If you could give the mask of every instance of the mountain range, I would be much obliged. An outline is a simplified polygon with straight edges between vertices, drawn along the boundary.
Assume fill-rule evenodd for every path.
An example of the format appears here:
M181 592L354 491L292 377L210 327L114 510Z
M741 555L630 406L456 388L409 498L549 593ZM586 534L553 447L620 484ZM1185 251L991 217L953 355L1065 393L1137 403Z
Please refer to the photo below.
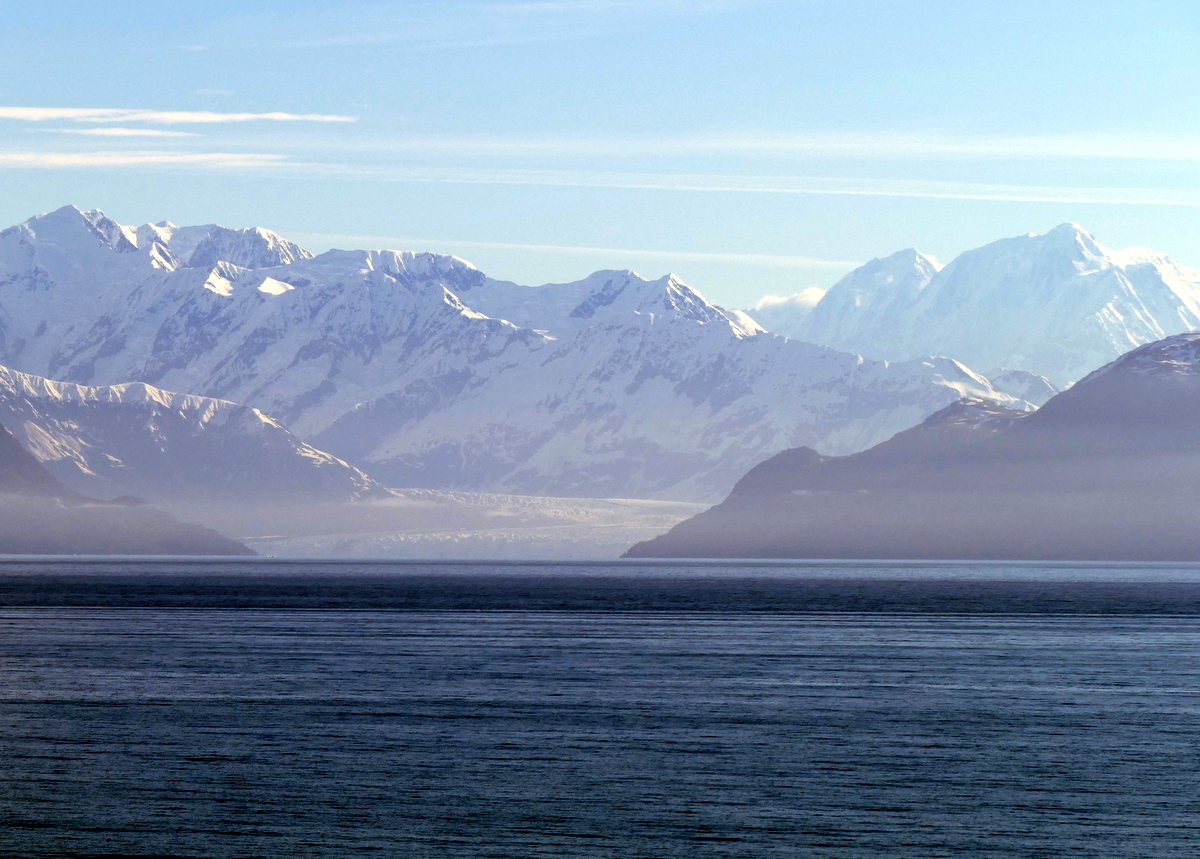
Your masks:
M901 361L925 355L949 355L992 378L1006 368L1041 375L1060 389L1139 345L1200 328L1200 272L1162 254L1139 250L1113 251L1098 243L1089 232L1074 224L1063 224L1045 233L1006 238L963 253L944 267L912 248L872 261L850 273L816 300L808 293L763 304L746 312L756 319L775 322L777 333L878 359Z
M844 457L827 457L808 447L788 450L751 469L723 503L630 550L631 557L963 558L1183 561L1200 560L1200 368L1200 334L1188 333L1141 346L1092 373L1030 414L979 400L963 400L872 449Z
M601 271L575 283L526 287L489 278L458 257L391 251L331 251L314 256L268 230L118 224L99 212L65 207L0 233L0 363L18 372L95 388L139 382L162 390L219 399L258 409L311 447L352 464L389 486L479 489L529 494L682 498L718 498L751 466L779 450L802 444L841 454L871 446L965 395L993 399L1018 408L1032 407L951 358L917 357L894 364L768 334L741 312L721 309L673 276L648 281L629 271Z
M75 491L94 497L136 496L157 503L238 501L244 503L277 503L281 497L296 502L341 502L388 495L386 490L356 468L299 440L281 424L255 409L212 398L163 391L140 382L97 388L49 380L0 367L0 421L56 478Z
M760 535L810 502L830 553L857 544L829 517L893 517L911 535L928 534L919 510L942 510L959 534L983 526L977 497L1013 498L1051 524L1052 496L1089 509L1066 462L1072 441L1031 467L997 464L1034 462L1018 441L1097 383L1087 372L1138 345L1200 325L1200 274L1156 253L1107 250L1076 225L995 242L945 265L911 249L864 265L827 291L767 301L746 312L718 307L673 275L649 280L629 271L601 270L579 281L530 287L489 277L458 257L398 251L334 250L316 255L268 230L170 224L121 225L99 212L66 207L0 232L0 420L68 491L85 498L135 496L225 527L243 520L262 539L302 540L325 520L361 530L334 509L348 501L371 501L369 518L400 534L412 503L386 487L507 493L473 496L471 534L485 534L486 509L528 505L514 496L715 500L736 489L702 524L740 509L750 510L746 533ZM934 473L973 487L987 471L990 489L953 492L929 482ZM869 499L898 492L900 517L870 507ZM685 523L643 551L658 551L695 526ZM762 489L775 479L799 482L780 499ZM782 537L753 551L801 551ZM450 512L460 496L447 494L434 507ZM309 505L312 516L288 519L294 505ZM974 459L1005 445L986 468ZM1012 519L1006 510L988 508L997 523ZM996 557L1012 549L979 540ZM1022 474L1023 483L1004 483L1000 474Z

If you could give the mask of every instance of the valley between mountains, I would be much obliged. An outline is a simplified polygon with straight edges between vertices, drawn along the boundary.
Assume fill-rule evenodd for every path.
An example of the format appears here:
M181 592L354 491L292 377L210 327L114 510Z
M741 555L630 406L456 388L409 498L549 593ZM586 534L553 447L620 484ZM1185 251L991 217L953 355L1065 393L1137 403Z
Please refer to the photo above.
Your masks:
M117 223L100 212L66 207L0 232L0 422L61 485L85 498L137 497L273 555L612 557L724 498L748 471L784 451L805 447L831 457L863 452L965 399L1026 415L1090 371L1137 346L1200 327L1200 273L1153 252L1109 251L1074 224L972 250L944 267L913 250L869 262L818 298L743 311L718 307L673 275L650 280L629 271L600 271L574 283L523 286L489 277L458 257L383 250L334 250L315 255L267 229Z

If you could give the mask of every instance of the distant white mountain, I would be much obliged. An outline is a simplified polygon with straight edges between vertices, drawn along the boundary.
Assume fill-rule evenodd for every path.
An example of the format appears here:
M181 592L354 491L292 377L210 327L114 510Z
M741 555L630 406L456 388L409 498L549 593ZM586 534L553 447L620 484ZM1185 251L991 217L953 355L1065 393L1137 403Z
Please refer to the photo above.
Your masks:
M579 282L530 287L492 280L458 257L390 251L330 251L315 257L268 231L162 225L123 227L102 214L66 207L0 233L0 362L27 373L89 385L137 382L256 406L314 445L356 464L387 484L570 496L708 498L719 496L751 465L787 446L810 445L834 455L868 447L965 395L1025 406L954 360L920 358L891 364L769 335L745 314L716 307L675 277L647 280L627 271L600 271Z
M864 265L833 286L800 323L780 333L879 359L904 360L926 355L949 355L973 367L1004 367L1044 376L1058 387L1074 382L1093 369L1139 345L1200 327L1200 272L1160 254L1140 251L1117 252L1106 248L1078 225L1064 224L1043 235L1033 234L1006 239L964 253L943 268L912 249Z
M292 502L338 502L387 495L386 491L355 467L301 442L279 423L255 409L220 400L168 392L140 383L103 387L88 387L45 379L0 367L0 422L63 484L86 496L109 498L128 494L166 505L189 500L251 502L284 498Z

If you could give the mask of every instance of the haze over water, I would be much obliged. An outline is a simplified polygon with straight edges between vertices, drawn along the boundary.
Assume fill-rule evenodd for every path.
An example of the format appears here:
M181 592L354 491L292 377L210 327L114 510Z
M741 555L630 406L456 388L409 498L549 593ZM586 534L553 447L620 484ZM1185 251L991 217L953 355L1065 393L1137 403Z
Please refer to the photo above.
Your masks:
M0 580L0 728L6 764L0 772L0 851L3 855L346 856L1194 856L1200 711L1195 653L1200 642L1200 579L1190 568L972 567L815 565L513 566L144 564L5 566Z

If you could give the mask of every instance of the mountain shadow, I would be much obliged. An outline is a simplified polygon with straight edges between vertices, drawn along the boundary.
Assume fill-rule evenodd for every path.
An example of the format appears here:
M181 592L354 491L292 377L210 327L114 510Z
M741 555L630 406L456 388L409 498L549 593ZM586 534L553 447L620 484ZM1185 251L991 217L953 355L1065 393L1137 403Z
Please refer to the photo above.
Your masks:
M750 470L723 503L678 525L667 534L632 547L626 557L704 557L1166 561L1200 561L1200 333L1178 335L1140 347L1091 374L1032 413L1020 413L978 400L963 400L869 450L847 457L825 457L806 447L785 451Z
M0 554L17 555L31 554L244 555L256 554L246 547L209 529L181 522L164 512L129 498L107 503L91 500L65 487L26 450L7 429L0 427Z

